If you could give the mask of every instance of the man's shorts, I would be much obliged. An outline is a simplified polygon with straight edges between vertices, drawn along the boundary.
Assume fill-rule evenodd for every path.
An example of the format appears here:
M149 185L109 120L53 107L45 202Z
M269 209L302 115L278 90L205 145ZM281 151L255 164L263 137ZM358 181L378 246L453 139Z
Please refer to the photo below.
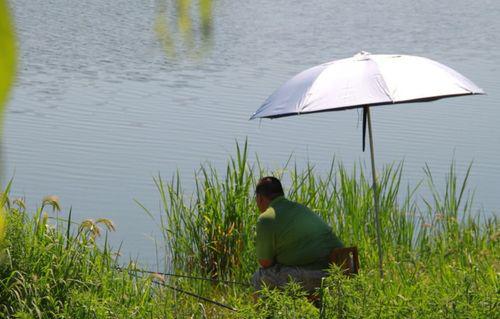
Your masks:
M311 293L321 286L322 278L328 275L327 271L323 270L312 270L294 266L287 266L276 264L268 268L259 268L254 274L252 280L253 285L256 290L261 290L264 284L270 288L283 288L291 279L295 282L299 283L307 292Z

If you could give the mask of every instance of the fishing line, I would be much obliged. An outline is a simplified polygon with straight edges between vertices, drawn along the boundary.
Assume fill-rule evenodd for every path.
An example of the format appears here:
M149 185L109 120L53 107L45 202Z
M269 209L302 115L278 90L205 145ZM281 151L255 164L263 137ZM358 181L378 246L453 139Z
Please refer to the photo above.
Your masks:
M236 312L238 312L238 310L228 305L212 300L207 298L188 291L172 286L169 285L157 280L153 280L154 283L165 287L173 290L199 299L216 305L227 309Z
M215 282L229 284L241 285L242 286L251 287L252 285L248 283L239 282L235 281L220 280L216 279L201 277L197 277L193 276L176 274L172 273L165 273L159 272L140 269L128 269L120 267L114 267L118 270L125 271L133 271L143 273L154 274L166 276L171 277L185 278L188 279L199 280Z
M177 292L178 292L194 297L198 299L221 307L235 312L239 312L238 311L237 309L225 304L216 301L202 296L182 289L169 285L161 281L154 279L152 282L155 284L168 288ZM141 271L135 270L129 270L118 267L116 267L116 269L122 271L126 271L130 273L134 271L138 272L142 272ZM140 277L136 274L130 274L136 278ZM144 271L144 273L149 273L148 271ZM158 274L160 273L150 272L153 273Z

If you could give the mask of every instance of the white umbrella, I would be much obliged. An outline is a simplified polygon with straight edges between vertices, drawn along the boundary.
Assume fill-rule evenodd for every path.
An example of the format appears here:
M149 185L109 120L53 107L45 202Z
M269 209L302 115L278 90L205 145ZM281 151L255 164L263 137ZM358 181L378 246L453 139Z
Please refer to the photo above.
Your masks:
M379 208L370 113L370 106L401 103L430 101L442 98L463 95L484 94L483 90L454 70L430 59L415 56L401 55L374 55L362 52L352 57L322 64L303 71L289 80L274 92L253 115L250 119L261 118L276 118L294 115L330 111L336 111L362 107L364 111L363 122L363 151L366 124L368 124L373 184L375 221L376 225L380 275L383 276L379 215Z

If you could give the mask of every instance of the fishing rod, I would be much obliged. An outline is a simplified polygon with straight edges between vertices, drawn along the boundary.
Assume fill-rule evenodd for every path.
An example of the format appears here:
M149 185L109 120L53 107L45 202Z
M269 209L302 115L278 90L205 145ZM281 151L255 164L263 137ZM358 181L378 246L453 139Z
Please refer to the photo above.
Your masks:
M229 284L241 285L242 286L251 287L252 285L248 283L233 281L222 280L211 278L200 277L170 273L166 273L146 270L142 269L128 269L117 266L118 267L114 267L118 270L125 271L133 271L137 272L151 274L155 274L169 277L188 278L186 279L200 280L214 282Z
M203 301L210 303L232 311L234 312L238 312L238 310L237 309L225 304L219 302L188 291L169 285L163 282L156 279L155 280L154 278L153 283L170 289L196 298ZM142 272L140 271L134 270L130 270L119 267L116 267L117 270L131 272L131 271ZM148 273L159 274L154 272L144 271L144 273ZM130 274L136 278L140 277L136 274Z
M216 305L227 309L236 312L238 312L238 310L230 306L210 299L196 294L176 287L166 284L163 282L157 280L153 280L153 282L157 284L173 290L196 298Z

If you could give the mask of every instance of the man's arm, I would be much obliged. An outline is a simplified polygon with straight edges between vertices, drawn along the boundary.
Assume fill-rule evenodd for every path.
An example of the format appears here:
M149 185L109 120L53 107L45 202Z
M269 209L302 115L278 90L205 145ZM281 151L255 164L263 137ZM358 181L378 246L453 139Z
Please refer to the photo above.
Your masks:
M259 218L257 225L257 229L256 248L257 258L259 263L262 268L267 268L273 265L275 257L274 238L274 234L272 225L273 219Z
M259 259L259 263L262 268L267 268L273 265L275 263L271 260L267 259Z

